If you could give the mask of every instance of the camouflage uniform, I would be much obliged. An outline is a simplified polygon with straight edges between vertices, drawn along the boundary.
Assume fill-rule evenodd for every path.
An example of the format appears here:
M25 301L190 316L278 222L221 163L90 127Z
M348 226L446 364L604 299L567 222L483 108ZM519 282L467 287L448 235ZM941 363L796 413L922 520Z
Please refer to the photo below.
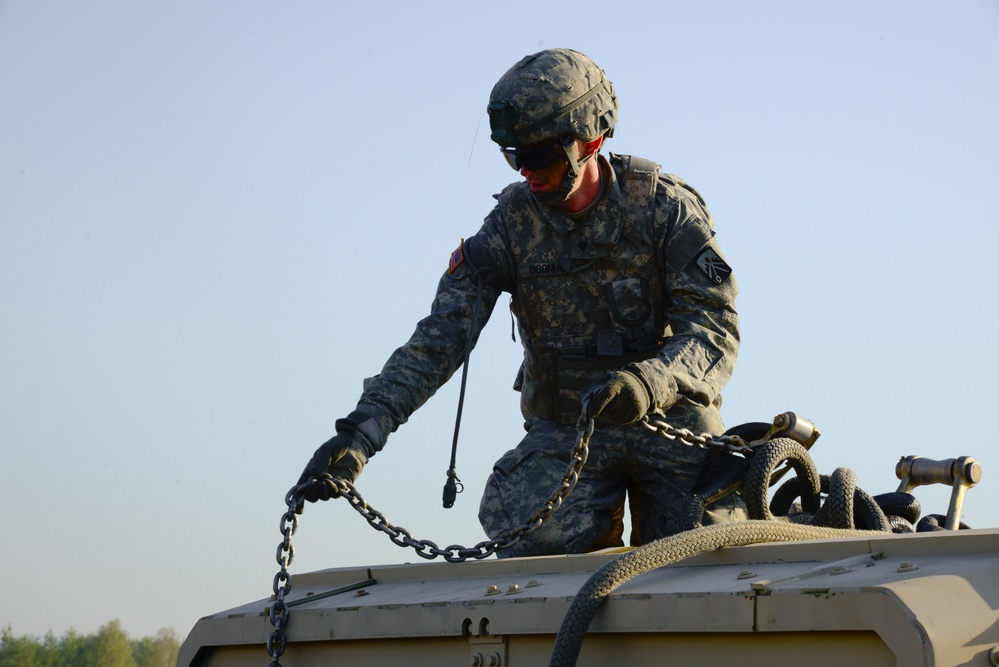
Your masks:
M714 238L711 216L699 194L676 177L661 174L651 161L612 154L609 160L599 156L606 192L581 219L539 203L523 181L506 187L480 230L459 247L439 285L430 315L421 321L409 341L393 353L380 374L368 381L356 410L377 423L377 447L448 379L462 363L470 332L473 344L502 292L510 292L525 355L517 380L527 435L520 444L497 461L482 499L479 518L490 537L520 524L547 498L564 473L575 441L581 393L630 363L660 401L670 423L699 432L722 433L719 392L732 373L738 346L738 318L734 308L737 286ZM637 425L611 426L598 424L580 481L562 508L538 531L503 556L577 552L593 547L609 529L629 483L640 488L639 527L643 542L677 532L680 511L703 461L704 451L670 442Z

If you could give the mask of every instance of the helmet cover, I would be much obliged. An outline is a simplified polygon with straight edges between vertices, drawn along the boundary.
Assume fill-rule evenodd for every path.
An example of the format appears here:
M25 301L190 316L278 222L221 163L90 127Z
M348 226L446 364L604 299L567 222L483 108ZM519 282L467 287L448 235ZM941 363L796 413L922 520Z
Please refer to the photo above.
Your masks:
M603 72L590 58L574 50L556 47L525 57L503 75L492 90L488 107L492 140L503 147L520 147L569 136L590 142L601 136L611 136L617 117L618 104L612 85Z

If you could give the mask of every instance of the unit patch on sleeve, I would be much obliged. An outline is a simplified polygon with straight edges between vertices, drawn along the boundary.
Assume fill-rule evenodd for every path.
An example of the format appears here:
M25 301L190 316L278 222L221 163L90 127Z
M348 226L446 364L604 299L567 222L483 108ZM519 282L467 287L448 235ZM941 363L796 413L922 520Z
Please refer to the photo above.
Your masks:
M695 261L697 266L711 282L719 285L725 282L733 271L722 258L711 248L707 247L696 257Z
M463 245L464 239L461 239L458 248L451 254L448 269L448 274L452 274L464 260Z

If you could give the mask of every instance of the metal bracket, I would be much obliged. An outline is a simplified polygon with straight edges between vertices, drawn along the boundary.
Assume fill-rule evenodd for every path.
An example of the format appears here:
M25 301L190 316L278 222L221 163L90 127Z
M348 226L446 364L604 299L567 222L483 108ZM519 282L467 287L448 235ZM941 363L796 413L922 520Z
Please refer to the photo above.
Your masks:
M781 437L790 438L803 445L806 449L810 449L820 435L818 428L810 421L792 412L785 412L774 417L771 427L763 437L751 444L763 444L775 438Z
M507 667L507 641L504 635L469 635L470 660L468 664L472 667Z
M980 464L972 457L966 456L938 461L917 456L902 457L896 467L896 475L901 481L898 492L909 493L917 486L932 484L945 484L953 486L946 518L945 528L949 530L959 529L962 505L966 491L980 481L982 472Z

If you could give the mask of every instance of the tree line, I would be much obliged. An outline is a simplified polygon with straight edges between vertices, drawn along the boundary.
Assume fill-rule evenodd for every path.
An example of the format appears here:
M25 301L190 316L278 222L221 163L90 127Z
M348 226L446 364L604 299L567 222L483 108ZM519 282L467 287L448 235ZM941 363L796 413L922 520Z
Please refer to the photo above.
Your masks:
M96 633L84 636L71 629L58 639L50 632L43 638L29 636L15 637L10 624L0 632L0 667L175 667L181 642L172 628L161 629L155 636L131 640L123 630L119 621L114 620L101 627Z

